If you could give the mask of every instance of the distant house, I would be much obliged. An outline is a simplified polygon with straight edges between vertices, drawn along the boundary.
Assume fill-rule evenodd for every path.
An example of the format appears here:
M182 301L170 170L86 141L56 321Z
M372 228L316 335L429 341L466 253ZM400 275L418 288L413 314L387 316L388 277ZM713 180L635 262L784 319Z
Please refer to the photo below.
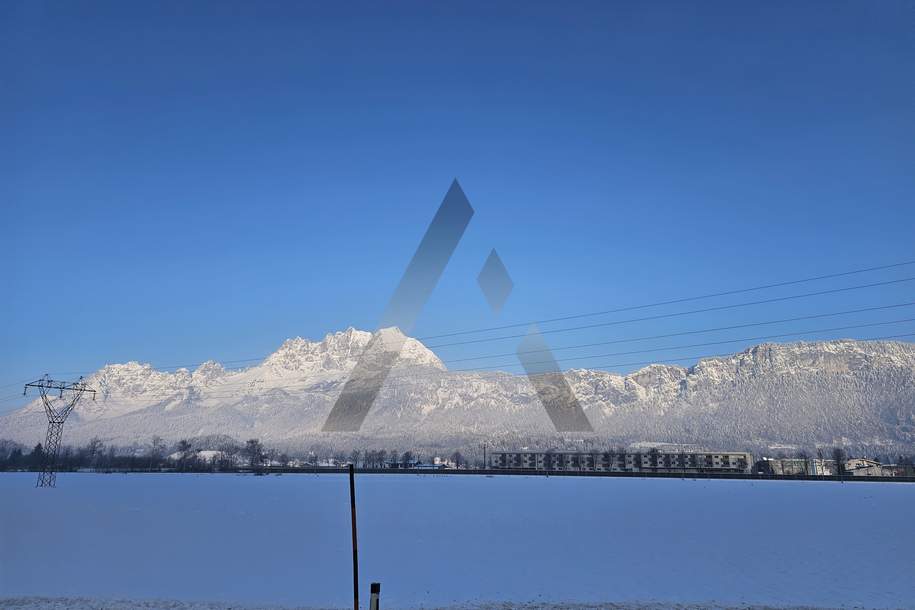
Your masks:
M836 474L835 460L820 458L814 458L810 460L811 466L810 474L817 476L830 476Z
M224 456L223 452L214 450L201 450L196 453L198 459L205 462L210 463L221 460Z
M895 476L895 469L888 468L884 468L882 464L875 460L864 458L852 458L845 461L845 473L852 476Z
M407 461L403 461L402 459L393 458L387 462L386 461L385 467L389 469L407 469L416 468L420 464L419 460L414 458Z
M810 459L800 458L771 458L765 457L756 463L756 471L760 473L784 476L809 475L818 476L833 476L837 474L836 461L831 459L815 458ZM849 476L892 476L896 475L896 469L881 465L878 461L866 458L852 458L844 461L844 475Z
M451 460L446 458L436 456L433 459L433 464L438 467L445 468L457 468L457 464Z
M803 458L774 458L764 457L756 463L756 470L763 474L767 474L783 476L802 475L808 475L813 474L810 460Z
M885 476L911 477L915 477L915 465L909 464L883 464L882 468Z
M418 462L411 468L421 470L441 470L445 469L445 465L441 463L426 463Z

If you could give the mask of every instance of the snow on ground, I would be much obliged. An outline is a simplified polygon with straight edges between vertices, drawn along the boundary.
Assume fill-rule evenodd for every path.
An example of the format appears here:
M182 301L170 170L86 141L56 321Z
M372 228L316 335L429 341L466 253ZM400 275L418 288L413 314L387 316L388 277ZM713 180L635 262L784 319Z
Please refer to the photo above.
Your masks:
M553 608L610 607L605 600L636 608L737 606L915 608L915 527L910 516L915 496L914 484L605 478L366 475L358 477L361 596L367 603L369 582L381 581L383 607L392 608ZM279 476L141 474L127 475L63 474L54 490L34 488L34 474L0 474L0 606L6 608L123 608L116 602L96 602L89 599L176 599L185 602L130 602L130 607L199 610L275 605L343 608L351 604L350 524L345 475L289 475ZM56 601L12 600L32 596L63 598Z
M96 600L81 598L33 598L0 599L5 610L121 610L128 608L135 610L325 610L312 607L283 608L276 606L242 606L217 602L142 601L132 600ZM439 607L435 610L724 610L734 608L719 605L647 604L630 603L626 604L605 603L601 604L558 604L501 602L494 603ZM739 610L818 610L812 607L774 608L769 606L739 605Z

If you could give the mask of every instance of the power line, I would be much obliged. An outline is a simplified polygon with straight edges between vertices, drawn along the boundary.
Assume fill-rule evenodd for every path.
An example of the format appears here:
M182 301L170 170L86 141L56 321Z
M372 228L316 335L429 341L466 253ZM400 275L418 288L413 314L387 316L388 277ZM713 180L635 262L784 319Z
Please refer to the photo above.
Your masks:
M467 330L428 336L418 338L421 342L429 339L478 333L545 323L603 315L608 314L738 294L852 275L913 265L915 260L829 274L796 280L784 281L747 288L724 291L697 296L677 298L658 302L593 312L478 329ZM900 279L756 301L680 312L559 329L541 330L542 334L568 332L579 330L702 313L817 296L892 284L915 280L915 276ZM524 337L522 334L511 335L426 346L430 349ZM198 367L205 362L178 365L158 366L152 368L163 370ZM262 361L269 356L254 357L224 361L220 364L241 363ZM90 374L95 371L71 371L58 374L65 375ZM449 362L484 358L477 357L465 359L443 360ZM242 369L247 367L222 367L228 370ZM8 384L0 387L9 387L26 382ZM738 328L744 325L740 325L726 328ZM655 338L674 335L661 335ZM596 345L607 343L587 344ZM796 319L809 319L804 317Z
M738 308L785 301L863 289L874 287L913 281L915 277L909 277L900 279L806 293L720 306L635 318L565 328L541 330L540 334L553 334L644 321L648 321ZM526 336L525 334L516 334L482 339L477 339L426 346L430 349L519 338Z
M417 338L422 341L429 339L441 338L529 326L533 324L539 324L604 315L612 313L618 313L712 298L739 294L773 288L854 275L870 272L913 265L915 261L903 262L860 269L817 276L802 279L779 282L746 288L724 291L696 296L678 298L650 303L579 314L557 317L483 328L457 331Z
M771 339L840 331L845 330L894 324L915 321L915 317L899 320L814 330L749 337L684 345L670 346L655 348L579 356L555 359L559 362L563 362L615 356L661 352L679 349L684 349L753 341L759 341ZM515 362L468 369L454 369L450 372L496 369L506 366L519 366L519 362ZM531 361L525 364L548 364L553 360Z
M915 305L915 301L904 303L855 309L829 313L817 314L772 320L686 331L604 341L551 348L544 350L527 350L519 352L512 352L443 360L446 363L452 363L500 357L510 357L520 353L525 354L549 351L553 352L581 348L674 337L715 332L791 322L825 318L857 313L891 309Z
M595 367L596 369L615 368L645 365L668 362L678 362L686 360L691 360L728 357L737 354L706 354L704 355L695 355L672 358L655 361L632 362L626 363L603 364ZM911 337L915 336L915 332L903 334L875 337L867 340L873 341L894 339L906 337Z

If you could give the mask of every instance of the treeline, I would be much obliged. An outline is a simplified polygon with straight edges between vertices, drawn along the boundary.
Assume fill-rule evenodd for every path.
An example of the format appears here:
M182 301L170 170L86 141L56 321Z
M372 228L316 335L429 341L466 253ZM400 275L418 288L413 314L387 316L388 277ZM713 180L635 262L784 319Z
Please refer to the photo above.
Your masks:
M106 446L100 439L94 439L86 445L77 447L67 446L61 447L54 468L59 471L73 471L83 469L110 470L149 471L157 470L210 472L232 467L235 463L217 459L205 459L191 449L189 441L183 441L176 446L180 455L173 459L167 453L165 444L160 441L154 444L151 450L142 454L126 452L115 446ZM30 452L24 452L22 448L16 447L10 450L4 455L0 452L0 470L10 471L21 470L38 470L44 467L49 460L42 444L38 443Z
M84 446L65 446L60 449L55 465L57 471L73 471L83 469L106 471L144 471L214 472L245 470L265 470L271 468L300 468L337 467L351 463L360 468L414 468L437 462L453 467L480 466L482 462L472 464L457 450L446 457L430 454L422 456L410 450L401 452L396 449L341 452L319 447L293 455L289 453L266 447L258 439L251 439L243 444L226 440L216 444L185 439L171 445L156 436L144 447L123 448L107 445L96 437ZM38 443L29 451L14 443L4 442L0 445L0 471L41 470L49 460L42 443Z
M242 443L228 437L207 437L181 440L176 443L168 443L156 435L146 443L124 448L106 444L98 438L91 439L85 446L62 446L54 469L61 471L88 469L103 471L140 471L219 472L247 470L264 471L272 468L299 469L339 467L352 463L359 468L409 469L434 466L454 468L474 468L483 466L483 457L480 451L467 456L460 451L424 448L419 450L398 448L343 451L327 445L315 444L296 452L289 452L265 446L260 440L252 439ZM18 444L0 439L0 471L38 470L44 467L47 457L41 442L29 449ZM809 452L801 450L787 454L781 450L769 457L799 459L807 469L811 459L832 461L841 475L848 454L841 448L830 448ZM913 455L871 455L867 456L885 464L913 465ZM587 453L597 455L608 451L612 454L628 451L622 447L598 449L595 443L588 447ZM658 449L649 449L647 455L659 455ZM766 465L757 460L755 470ZM767 454L759 453L755 457L759 460Z

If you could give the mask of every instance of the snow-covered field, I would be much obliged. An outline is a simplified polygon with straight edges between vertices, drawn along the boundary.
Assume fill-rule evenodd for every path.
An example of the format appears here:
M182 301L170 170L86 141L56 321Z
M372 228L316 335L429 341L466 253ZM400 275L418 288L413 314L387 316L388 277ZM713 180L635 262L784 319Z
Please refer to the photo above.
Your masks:
M915 607L915 484L595 478L365 475L358 478L361 594L367 603L369 581L381 581L383 607L492 607L489 602L528 602L530 608L571 604L674 602L694 604L847 607ZM346 477L337 475L60 475L57 490L34 489L34 474L1 474L0 479L0 599L2 608L121 608L121 603L100 604L74 598L155 600L174 599L193 604L150 604L144 608L218 608L220 601L249 605L344 607L352 604L349 514ZM33 596L67 598L71 601L13 600Z

